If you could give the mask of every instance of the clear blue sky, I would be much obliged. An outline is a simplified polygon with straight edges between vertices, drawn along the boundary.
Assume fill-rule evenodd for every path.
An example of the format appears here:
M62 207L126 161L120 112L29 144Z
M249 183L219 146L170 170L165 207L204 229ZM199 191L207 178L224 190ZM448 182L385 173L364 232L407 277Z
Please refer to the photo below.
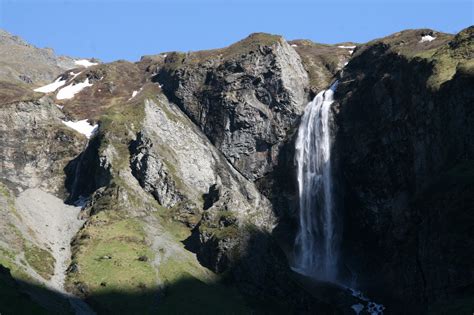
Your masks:
M363 42L409 28L430 28L450 33L454 33L474 23L474 0L324 0L183 0L129 1L98 0L94 1L64 0L0 0L0 27L40 47L52 47L57 53L78 57L96 57L104 61L110 61L118 59L137 60L143 55L175 50L187 51L223 47L244 37L253 32L266 32L283 35L287 39L305 38L324 43L334 43L346 41Z

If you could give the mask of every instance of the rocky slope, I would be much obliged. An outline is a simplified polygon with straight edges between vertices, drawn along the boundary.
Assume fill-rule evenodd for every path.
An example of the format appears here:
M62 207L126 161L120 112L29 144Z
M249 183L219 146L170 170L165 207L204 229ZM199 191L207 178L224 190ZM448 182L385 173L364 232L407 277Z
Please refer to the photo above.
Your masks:
M409 30L353 48L354 44L323 45L304 40L288 41L279 36L257 33L226 48L188 53L173 52L144 57L137 63L122 61L58 71L57 59L49 59L20 40L3 33L2 47L38 55L37 70L50 69L30 83L15 78L25 71L14 59L0 58L11 70L0 84L0 217L0 265L7 266L24 291L46 311L64 313L141 313L291 313L352 314L351 306L362 301L343 288L314 281L294 273L289 266L296 223L297 203L294 174L294 137L306 103L338 77L340 82L333 108L334 151L340 207L344 214L344 278L359 278L356 284L397 312L397 305L416 305L416 309L399 308L405 313L425 311L436 302L462 300L472 292L472 275L468 274L473 247L464 234L472 230L472 133L472 29L454 36L427 30ZM85 120L80 125L93 131L89 138L69 127L71 121ZM33 92L36 87L56 81L62 84L43 93ZM12 287L6 270L0 279ZM428 34L436 40L419 42ZM44 222L45 215L55 218Z
M47 48L43 49L37 48L29 44L20 38L0 29L0 81L5 81L30 84L46 84L51 82L60 74L68 69L75 68L76 66L72 58L61 56L56 56L51 48Z

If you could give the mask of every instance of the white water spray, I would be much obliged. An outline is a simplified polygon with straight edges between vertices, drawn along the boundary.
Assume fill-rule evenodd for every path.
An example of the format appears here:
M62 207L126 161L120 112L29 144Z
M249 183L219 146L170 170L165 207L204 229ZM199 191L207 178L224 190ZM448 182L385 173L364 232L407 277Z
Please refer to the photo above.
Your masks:
M294 268L299 272L314 277L330 280L335 280L338 260L332 187L331 157L330 112L330 107L333 102L333 95L337 85L337 81L329 89L321 92L307 106L299 127L296 145L296 155L299 198L299 230L296 239Z

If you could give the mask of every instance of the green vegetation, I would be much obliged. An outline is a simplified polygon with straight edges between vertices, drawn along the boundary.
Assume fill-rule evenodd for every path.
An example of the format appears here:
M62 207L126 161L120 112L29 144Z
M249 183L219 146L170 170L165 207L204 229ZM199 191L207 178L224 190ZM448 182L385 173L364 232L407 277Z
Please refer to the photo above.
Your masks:
M25 245L24 248L24 252L25 258L29 265L40 275L45 279L49 280L54 273L55 260L49 251L32 245Z
M108 292L115 291L136 294L154 287L156 283L156 272L149 261L153 260L154 254L150 249L145 237L145 233L139 219L122 217L120 213L113 211L101 211L90 218L89 224L81 231L74 246L73 264L78 265L78 272L69 273L67 281L69 288L75 283L82 283L86 285L89 293L94 302L107 309L120 309L122 301L114 299ZM147 261L138 260L141 256L148 257Z
M233 44L228 47L223 49L223 58L226 59L246 54L250 51L255 50L262 46L271 46L276 44L282 41L282 36L265 33L254 33L246 38Z
M12 196L10 190L7 188L8 187L1 182L0 183L0 193L6 201L7 203L7 209L3 209L6 210L11 211L20 221L21 219L21 218L18 213L15 206L15 202L13 197Z
M235 288L229 287L221 283L219 277L200 265L194 256L190 253L184 251L179 255L171 255L160 263L158 273L163 286L161 293L160 301L158 305L158 314L247 314L252 312L247 306L243 296ZM179 231L174 235L179 240L189 236L189 230L184 225L177 222L168 222L166 227L170 232Z
M158 314L251 314L252 310L247 306L244 298L239 293L237 289L229 287L219 283L206 283L192 277L183 277L175 281L164 290L164 294L158 306Z
M203 220L199 228L200 232L203 233L209 234L213 237L219 240L226 239L234 238L238 238L240 234L240 230L236 223L237 220L234 213L231 211L218 211L211 215L207 216L207 220Z
M15 279L18 279L24 281L31 281L31 277L26 273L25 267L19 265L15 263L16 254L13 251L3 248L0 247L0 265L4 266L9 269L12 275Z
M197 51L188 53L178 52L169 53L164 65L169 71L173 71L185 65L196 66L205 61L218 58L224 60L228 60L245 55L252 51L256 50L263 46L273 46L282 40L282 36L263 33L254 33L244 39L225 48L218 49Z
M177 210L177 208L181 206L179 203L175 206L171 208L167 208L163 207L156 203L155 207L157 211L153 213L159 220L160 223L177 242L183 241L191 235L190 229L183 224L183 223L176 221L174 217Z
M433 65L433 73L428 80L427 85L434 89L438 89L441 85L443 83L449 80L453 77L456 72L457 66L459 61L451 57L447 47L443 47L436 52L429 60Z
M23 280L30 280L23 266L18 266L16 262L16 253L23 252L25 259L24 264L28 263L35 271L45 279L49 279L54 272L54 268L55 260L49 251L38 247L25 239L16 225L9 219L6 220L0 223L0 227L4 241L9 244L9 248L0 248L0 264L5 266L10 269L15 278ZM21 218L16 210L13 197L8 189L4 184L0 183L0 193L2 198L6 201L7 209L1 209L13 213L21 222Z

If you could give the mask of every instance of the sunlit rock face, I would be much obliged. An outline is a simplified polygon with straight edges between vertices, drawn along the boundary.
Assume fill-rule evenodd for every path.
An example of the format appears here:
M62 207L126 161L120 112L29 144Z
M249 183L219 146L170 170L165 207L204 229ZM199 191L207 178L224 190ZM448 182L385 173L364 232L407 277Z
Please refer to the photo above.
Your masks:
M219 50L186 54L176 54L168 55L157 77L165 92L202 130L233 166L248 179L253 181L260 178L272 170L273 166L277 164L280 144L294 127L303 111L308 99L309 79L298 54L282 37L265 34L253 34L247 38L226 48Z
M9 268L15 281L24 281L25 288L8 285L13 290L23 290L52 313L89 312L86 302L98 313L144 313L170 309L190 314L188 301L205 301L198 306L203 313L223 313L231 307L238 313L251 313L262 309L269 312L329 314L380 309L371 298L395 313L423 313L435 303L446 305L469 294L472 283L472 210L474 137L473 104L472 27L454 36L429 30L404 31L367 44L342 43L328 46L303 40L288 42L279 36L258 33L223 49L185 53L169 53L143 57L138 63L120 61L104 64L82 59L71 61L74 70L57 64L59 59L0 32L0 61L8 65L0 71L0 264ZM27 51L35 65L24 63L19 51ZM7 271L0 269L0 279L11 280ZM6 59L2 49L11 49ZM338 80L338 89L329 86Z

